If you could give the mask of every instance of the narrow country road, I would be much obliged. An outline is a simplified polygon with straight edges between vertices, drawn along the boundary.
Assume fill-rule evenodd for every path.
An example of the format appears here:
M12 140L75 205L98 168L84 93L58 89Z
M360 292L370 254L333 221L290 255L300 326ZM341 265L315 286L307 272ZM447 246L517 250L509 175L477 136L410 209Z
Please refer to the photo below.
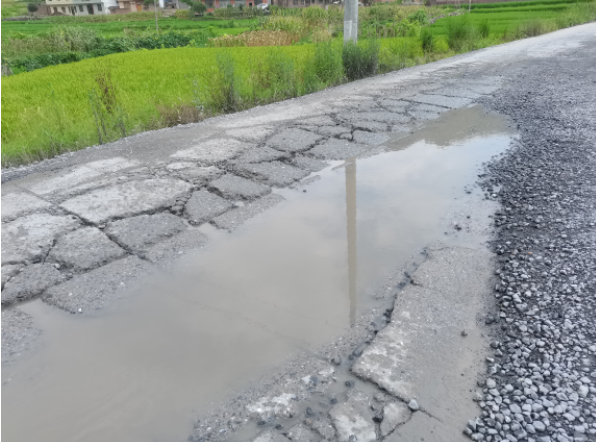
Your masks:
M4 436L13 441L148 441L342 441L596 441L596 24L591 23L340 86L315 94L190 125L141 134L107 145L94 147L2 173L2 364Z

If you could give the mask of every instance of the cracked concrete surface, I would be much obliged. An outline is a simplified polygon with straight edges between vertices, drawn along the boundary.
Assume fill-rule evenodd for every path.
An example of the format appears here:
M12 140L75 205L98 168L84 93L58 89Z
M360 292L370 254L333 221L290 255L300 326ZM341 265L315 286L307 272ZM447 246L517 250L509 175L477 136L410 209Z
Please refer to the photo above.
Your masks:
M311 174L329 166L328 161L375 154L387 140L408 136L427 121L435 119L445 112L472 104L514 78L494 72L536 56L557 56L569 48L591 48L596 42L596 25L591 24L456 57L436 63L349 84L309 96L195 124L143 134L24 167L2 171L2 304L12 308L3 311L2 344L3 362L31 348L40 335L30 317L18 308L18 303L37 297L70 313L93 314L122 295L127 288L180 255L207 244L208 235L187 224L208 223L217 228L231 230L284 200L275 190L311 179ZM477 412L471 400L470 383L480 368L483 339L475 317L485 306L490 263L487 253L482 250L432 247L427 261L411 276L411 283L398 294L388 325L357 355L351 355L355 362L351 372L368 382L333 408L328 417L316 416L285 431L267 428L254 441L317 440L370 440L409 441L455 441L463 438L460 425ZM404 404L416 399L421 410L408 412ZM346 373L346 383L356 378Z
M475 410L470 389L470 381L482 367L484 343L482 337L483 330L478 326L476 318L489 304L491 293L490 281L493 265L489 251L462 248L433 246L428 251L428 257L411 276L412 283L398 293L390 323L381 331L352 367L352 372L364 379L370 380L384 390L406 403L415 398L422 410L438 422L441 437L449 441L465 440L461 430L461 423ZM430 441L431 435L426 433L427 427L420 427L418 438Z

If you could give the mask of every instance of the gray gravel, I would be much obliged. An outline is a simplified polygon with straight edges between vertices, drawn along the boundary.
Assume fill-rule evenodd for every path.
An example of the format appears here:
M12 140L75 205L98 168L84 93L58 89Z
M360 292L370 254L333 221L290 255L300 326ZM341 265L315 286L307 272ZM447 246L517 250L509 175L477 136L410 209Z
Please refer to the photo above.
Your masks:
M536 59L508 73L518 79L485 104L508 116L517 124L521 136L518 144L502 158L490 164L481 182L487 197L499 201L502 209L495 215L496 238L491 246L498 257L495 289L498 311L486 323L496 323L487 370L488 379L479 382L478 402L482 411L476 419L470 421L465 430L472 440L556 442L596 440L596 216L596 95L595 54L571 50L564 56Z

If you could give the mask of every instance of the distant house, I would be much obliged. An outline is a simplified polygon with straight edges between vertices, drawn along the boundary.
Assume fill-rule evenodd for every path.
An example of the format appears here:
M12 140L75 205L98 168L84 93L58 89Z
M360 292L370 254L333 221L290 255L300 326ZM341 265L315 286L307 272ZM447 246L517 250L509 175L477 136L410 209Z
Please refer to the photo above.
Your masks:
M81 16L83 15L110 14L110 8L117 8L118 6L117 0L45 0L45 3L51 15L68 15Z
M131 12L136 12L146 10L153 10L153 6L149 7L144 7L144 3L143 0L117 0L118 5L117 8L110 8L112 13L121 14L125 14ZM157 2L159 8L164 8L164 0L158 0Z
M229 4L235 7L243 6L244 7L250 7L257 6L261 4L266 4L287 7L307 7L316 5L322 7L338 2L338 0L202 0L210 10L228 7ZM339 3L343 3L343 1L339 1Z

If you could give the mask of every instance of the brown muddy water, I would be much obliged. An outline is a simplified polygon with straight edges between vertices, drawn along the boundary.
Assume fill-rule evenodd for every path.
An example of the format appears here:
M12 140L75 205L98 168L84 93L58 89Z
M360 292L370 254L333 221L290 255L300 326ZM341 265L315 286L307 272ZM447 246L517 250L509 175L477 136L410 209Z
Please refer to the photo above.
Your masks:
M369 293L394 271L415 259L426 244L445 238L445 220L456 199L464 195L464 187L473 185L481 163L508 148L512 135L504 120L477 107L449 112L408 137L388 142L386 151L371 157L338 162L319 173L320 179L302 188L278 190L287 200L230 234L205 225L210 241L207 248L184 258L173 272L159 274L96 318L70 315L36 301L23 306L43 332L40 349L2 370L2 437L11 442L118 441L137 442L186 441L195 416L228 394L243 389L251 379L266 372L298 350L313 350L346 332L357 316L376 305Z

